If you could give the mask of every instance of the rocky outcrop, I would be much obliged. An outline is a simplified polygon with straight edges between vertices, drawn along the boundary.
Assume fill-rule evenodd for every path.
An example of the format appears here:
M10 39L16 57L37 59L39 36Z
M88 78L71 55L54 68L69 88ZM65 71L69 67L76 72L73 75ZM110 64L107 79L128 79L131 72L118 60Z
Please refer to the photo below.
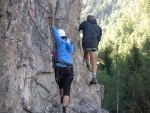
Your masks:
M52 38L51 33L49 29L49 22L47 17L51 14L55 16L55 25L59 28L63 28L66 32L68 36L72 39L74 46L74 52L72 56L74 61L74 65L75 77L72 85L71 98L68 110L69 113L106 113L106 111L101 109L101 101L103 97L104 90L103 86L98 84L95 86L88 86L88 83L91 78L90 73L86 69L83 64L82 53L81 48L78 44L79 36L78 30L81 8L81 0L16 0L1 0L0 3L0 113L61 113L61 106L60 101L59 90L55 82L54 75L54 71L52 67L52 55L51 53L54 47L54 42ZM39 3L45 8L43 8L37 3Z

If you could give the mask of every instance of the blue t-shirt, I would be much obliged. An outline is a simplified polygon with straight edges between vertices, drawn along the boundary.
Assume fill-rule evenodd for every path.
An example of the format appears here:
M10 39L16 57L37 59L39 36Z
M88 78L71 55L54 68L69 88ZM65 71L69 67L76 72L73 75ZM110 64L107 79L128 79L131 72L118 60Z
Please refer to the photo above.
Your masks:
M72 65L73 62L71 58L71 55L73 51L73 44L71 42L64 39L62 39L57 30L54 26L51 30L52 30L53 35L56 45L56 51L55 49L56 59L58 61L63 61L61 62L71 63ZM56 64L56 66L65 67L65 65L60 64Z

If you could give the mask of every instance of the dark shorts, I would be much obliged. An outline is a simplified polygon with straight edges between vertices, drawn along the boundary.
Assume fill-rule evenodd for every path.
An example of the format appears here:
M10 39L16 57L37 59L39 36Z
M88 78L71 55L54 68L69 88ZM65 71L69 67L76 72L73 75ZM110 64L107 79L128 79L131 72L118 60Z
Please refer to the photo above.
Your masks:
M71 84L73 80L74 76L73 66L64 67L60 67L56 66L55 73L55 75L56 81L60 89L64 89L64 95L70 96L70 92Z

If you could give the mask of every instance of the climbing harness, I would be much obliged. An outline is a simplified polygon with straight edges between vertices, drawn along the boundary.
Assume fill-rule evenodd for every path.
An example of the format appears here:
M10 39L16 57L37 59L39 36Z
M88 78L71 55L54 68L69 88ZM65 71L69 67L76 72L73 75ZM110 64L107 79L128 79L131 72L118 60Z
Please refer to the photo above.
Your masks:
M68 66L66 67L73 66L73 64L60 61L56 61L56 63L59 63L63 65L64 65Z
M63 68L65 69L64 70L71 74L72 72L73 74L73 64L60 61L55 60L56 65L57 64L61 64L67 66ZM60 67L58 67L55 65L56 66L55 69L55 79L57 83L58 84L59 84L61 79L63 78L58 72L58 71ZM68 78L72 78L74 77L70 77ZM61 73L62 73L62 72L61 71Z

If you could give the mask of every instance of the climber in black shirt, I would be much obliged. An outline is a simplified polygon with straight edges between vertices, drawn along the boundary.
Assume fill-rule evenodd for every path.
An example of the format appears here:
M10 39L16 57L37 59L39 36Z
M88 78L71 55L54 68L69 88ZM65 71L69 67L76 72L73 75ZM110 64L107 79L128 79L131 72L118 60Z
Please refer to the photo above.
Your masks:
M97 66L96 62L97 64L97 57L98 45L100 41L102 33L102 30L100 26L96 24L98 23L97 22L93 15L88 15L87 18L87 20L81 23L79 27L79 31L81 30L83 31L82 46L82 47L84 51L84 60L86 61L86 65L89 70L90 70L90 65L89 60L89 58L92 65L92 79L90 83L91 84L96 84L96 78Z

